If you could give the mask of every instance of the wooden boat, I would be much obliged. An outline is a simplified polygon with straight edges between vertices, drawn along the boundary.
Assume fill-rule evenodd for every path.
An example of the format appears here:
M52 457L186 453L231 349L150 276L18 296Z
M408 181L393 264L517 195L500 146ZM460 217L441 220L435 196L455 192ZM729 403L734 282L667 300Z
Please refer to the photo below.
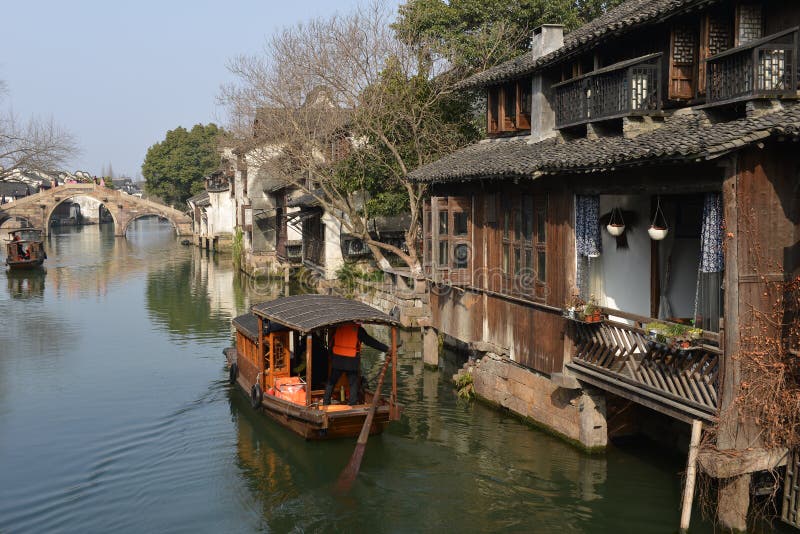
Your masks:
M236 345L224 350L229 368L229 380L249 396L253 407L306 439L315 440L357 436L360 432L375 394L363 388L359 395L360 404L350 406L342 401L349 396L349 385L344 374L334 388L334 401L329 405L323 405L324 388L330 371L327 354L318 349L331 335L337 325L349 323L388 325L392 328L392 345L386 357L392 360L392 386L390 395L380 397L369 434L379 434L389 422L399 418L400 408L397 402L396 357L397 321L386 314L365 304L335 296L319 295L295 295L252 306L250 313L235 318L232 323L236 331Z
M23 228L9 232L9 238L6 245L6 263L11 270L24 269L30 269L40 267L46 258L46 254L43 243L41 230L30 228Z

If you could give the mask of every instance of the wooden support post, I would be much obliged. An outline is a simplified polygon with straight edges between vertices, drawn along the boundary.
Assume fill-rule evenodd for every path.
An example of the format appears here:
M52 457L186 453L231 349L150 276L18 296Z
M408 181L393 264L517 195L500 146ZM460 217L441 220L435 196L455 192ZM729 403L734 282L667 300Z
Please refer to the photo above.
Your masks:
M308 334L306 338L306 406L310 406L312 398L312 335Z
M391 344L390 351L391 349L392 371L392 382L391 405L392 416L396 416L397 392L397 327L392 325L391 334Z
M262 389L265 389L266 383L264 379L265 372L265 347L264 324L264 319L260 316L258 316L257 352L258 356L257 370L262 378Z
M695 487L697 458L702 429L702 423L699 419L692 422L692 427L689 454L688 454L686 478L683 496L680 526L680 533L686 533L689 527Z

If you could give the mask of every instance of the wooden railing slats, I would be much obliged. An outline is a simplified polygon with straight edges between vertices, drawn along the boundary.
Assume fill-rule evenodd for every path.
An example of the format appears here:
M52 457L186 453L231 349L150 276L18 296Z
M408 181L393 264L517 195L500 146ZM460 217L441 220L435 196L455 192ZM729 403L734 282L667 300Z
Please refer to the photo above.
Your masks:
M619 321L607 320L597 324L573 323L570 333L574 338L575 353L572 361L590 366L612 376L617 376L624 382L638 383L654 392L660 391L672 400L681 399L694 409L700 406L710 413L716 413L718 409L718 377L720 349L712 345L714 336L706 336L705 343L690 350L678 350L650 343L642 327L650 319L614 312L617 317L634 321L636 325L627 324Z

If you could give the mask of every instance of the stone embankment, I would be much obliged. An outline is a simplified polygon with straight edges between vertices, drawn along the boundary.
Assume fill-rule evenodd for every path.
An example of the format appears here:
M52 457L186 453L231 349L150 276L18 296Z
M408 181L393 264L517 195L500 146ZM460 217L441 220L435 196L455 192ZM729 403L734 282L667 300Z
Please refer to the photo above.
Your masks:
M475 395L481 400L506 409L532 424L562 437L588 450L598 450L607 446L607 434L604 397L589 390L564 388L557 385L549 378L521 366L508 358L492 353L488 353L478 360L470 359L458 373L452 377L455 382L462 374L471 373Z
M390 314L395 313L403 327L410 328L429 326L431 317L430 302L425 286L425 281L409 279L399 274L387 273L383 282L356 281L356 298L363 302Z

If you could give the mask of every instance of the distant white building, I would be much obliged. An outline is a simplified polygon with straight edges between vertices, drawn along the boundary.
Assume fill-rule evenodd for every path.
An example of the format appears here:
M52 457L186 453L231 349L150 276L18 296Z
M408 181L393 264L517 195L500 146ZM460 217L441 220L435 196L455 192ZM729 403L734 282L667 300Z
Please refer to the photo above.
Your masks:
M206 178L206 190L191 197L187 201L194 221L193 232L195 243L202 248L219 252L228 252L231 248L235 229L234 224L235 207L231 185L232 176L222 171L218 171Z

